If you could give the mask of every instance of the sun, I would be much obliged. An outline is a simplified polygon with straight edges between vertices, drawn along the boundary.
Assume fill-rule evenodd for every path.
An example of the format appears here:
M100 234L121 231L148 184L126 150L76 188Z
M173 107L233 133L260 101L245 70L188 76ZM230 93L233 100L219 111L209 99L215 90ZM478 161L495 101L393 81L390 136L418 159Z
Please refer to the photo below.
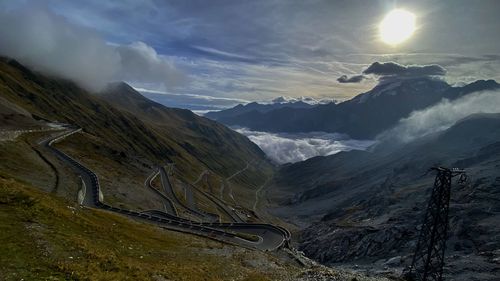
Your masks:
M415 15L408 11L401 9L395 9L390 12L386 15L382 21L379 26L380 37L383 42L390 45L396 45L401 43L411 37L415 30Z

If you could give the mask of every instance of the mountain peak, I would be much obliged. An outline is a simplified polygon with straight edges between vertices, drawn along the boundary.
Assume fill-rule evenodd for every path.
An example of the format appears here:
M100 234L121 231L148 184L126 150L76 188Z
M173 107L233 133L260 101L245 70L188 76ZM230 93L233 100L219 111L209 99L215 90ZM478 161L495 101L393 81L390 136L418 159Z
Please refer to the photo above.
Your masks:
M326 98L318 99L311 97L302 96L298 97L280 96L275 98L270 101L271 104L307 104L312 105L334 103L337 101L334 99Z
M381 96L395 96L407 92L412 92L417 93L426 92L433 91L431 92L441 91L446 89L450 87L450 85L441 79L437 79L429 77L414 77L410 78L403 78L391 79L386 81L382 81L372 89L353 98L352 100L361 103L365 103L368 99L377 98Z
M464 89L468 89L472 91L489 90L500 88L500 84L499 84L494 80L491 79L487 80L477 80L471 83L464 86Z
M138 93L134 88L125 82L123 81L118 81L114 82L108 83L107 87L105 88L104 92L109 92L128 93Z

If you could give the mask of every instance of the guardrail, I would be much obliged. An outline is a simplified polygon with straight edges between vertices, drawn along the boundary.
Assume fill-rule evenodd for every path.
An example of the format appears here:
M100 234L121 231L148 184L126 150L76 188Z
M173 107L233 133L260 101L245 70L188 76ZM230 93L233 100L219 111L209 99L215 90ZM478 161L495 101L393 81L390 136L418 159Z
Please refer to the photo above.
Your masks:
M152 174L146 179L145 184L147 186L151 189L158 195L168 202L168 203L173 211L174 214L173 215L177 216L178 214L177 210L174 204L170 198L158 190L152 185L152 181L155 177L160 175L160 171L158 169L158 171Z
M98 176L84 165L58 149L51 145L65 138L82 130L83 129L79 128L55 138L48 142L47 146L60 157L66 160L79 169L89 177L93 191L93 202L96 207L126 215L148 220L154 222L167 224L185 229L189 232L193 232L199 234L198 232L202 232L208 234L210 238L215 238L210 235L218 235L223 237L236 238L242 238L236 234L221 230L216 228L242 228L257 227L266 228L273 231L277 231L283 235L284 239L282 243L277 248L288 245L291 236L289 231L280 227L267 224L239 223L229 223L213 222L211 223L197 222L182 218L157 210L151 210L155 215L151 215L144 212L139 212L121 208L114 207L105 203L100 200L99 195L101 191ZM171 188L171 184L168 175L166 179ZM172 189L172 193L175 194Z
M175 193L174 189L173 191L173 186L170 180L166 171L161 167L158 169L163 169L163 171L160 171L160 176L162 176L162 174L165 174L165 178L171 190L173 196L176 202L182 207L190 213L198 216L205 217L207 216L215 218L220 221L220 217L218 215L210 213L200 210L195 210L191 208L182 202Z

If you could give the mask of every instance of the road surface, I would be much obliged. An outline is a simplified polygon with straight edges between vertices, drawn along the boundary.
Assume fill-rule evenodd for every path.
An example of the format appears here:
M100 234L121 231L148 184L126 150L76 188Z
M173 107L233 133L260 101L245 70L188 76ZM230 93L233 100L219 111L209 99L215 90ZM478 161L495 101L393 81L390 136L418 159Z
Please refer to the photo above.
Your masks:
M167 229L204 236L213 239L237 245L244 247L262 250L274 250L279 248L288 246L291 238L290 232L283 228L267 224L231 223L202 223L188 220L166 212L153 210L148 212L140 212L114 207L103 202L99 195L100 193L100 183L97 175L78 161L53 146L53 144L82 130L80 129L72 129L45 140L40 143L48 148L62 160L73 167L81 177L86 187L82 204L89 207L104 209L137 219L153 223ZM164 169L159 170L162 180L162 186L169 185L169 189L174 198L173 191L167 175ZM151 178L150 180L145 183L151 182Z
M158 171L156 171L147 178L145 182L145 186L150 189L164 200L164 207L166 212L172 215L177 216L178 214L173 202L170 198L157 189L152 185L152 182L156 176L157 177L160 173L159 169Z
M213 222L221 220L218 215L206 212L196 209L192 208L181 201L173 190L173 186L168 173L162 166L159 169L161 179L161 183L164 191L167 196L172 199L174 203L180 206L190 214L200 218L202 220L207 220ZM167 167L171 170L172 164Z

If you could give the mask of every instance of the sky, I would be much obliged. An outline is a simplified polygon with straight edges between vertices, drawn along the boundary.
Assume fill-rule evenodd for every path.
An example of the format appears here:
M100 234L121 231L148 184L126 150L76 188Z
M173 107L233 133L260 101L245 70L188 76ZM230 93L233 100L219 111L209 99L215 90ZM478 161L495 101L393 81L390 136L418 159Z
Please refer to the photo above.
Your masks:
M111 80L125 80L135 87L155 93L167 93L171 96L199 97L217 103L270 100L278 96L327 98L345 100L370 89L378 83L378 78L365 71L375 62L393 62L403 65L437 65L447 73L444 79L451 83L465 83L480 79L500 79L500 16L500 1L478 0L403 1L387 0L370 1L348 0L335 1L261 0L250 1L224 0L199 1L109 0L64 1L60 0L0 0L0 54L13 57L38 69L66 76L95 91ZM402 8L415 14L417 29L411 38L395 47L382 43L378 35L378 25L386 14L396 8Z

